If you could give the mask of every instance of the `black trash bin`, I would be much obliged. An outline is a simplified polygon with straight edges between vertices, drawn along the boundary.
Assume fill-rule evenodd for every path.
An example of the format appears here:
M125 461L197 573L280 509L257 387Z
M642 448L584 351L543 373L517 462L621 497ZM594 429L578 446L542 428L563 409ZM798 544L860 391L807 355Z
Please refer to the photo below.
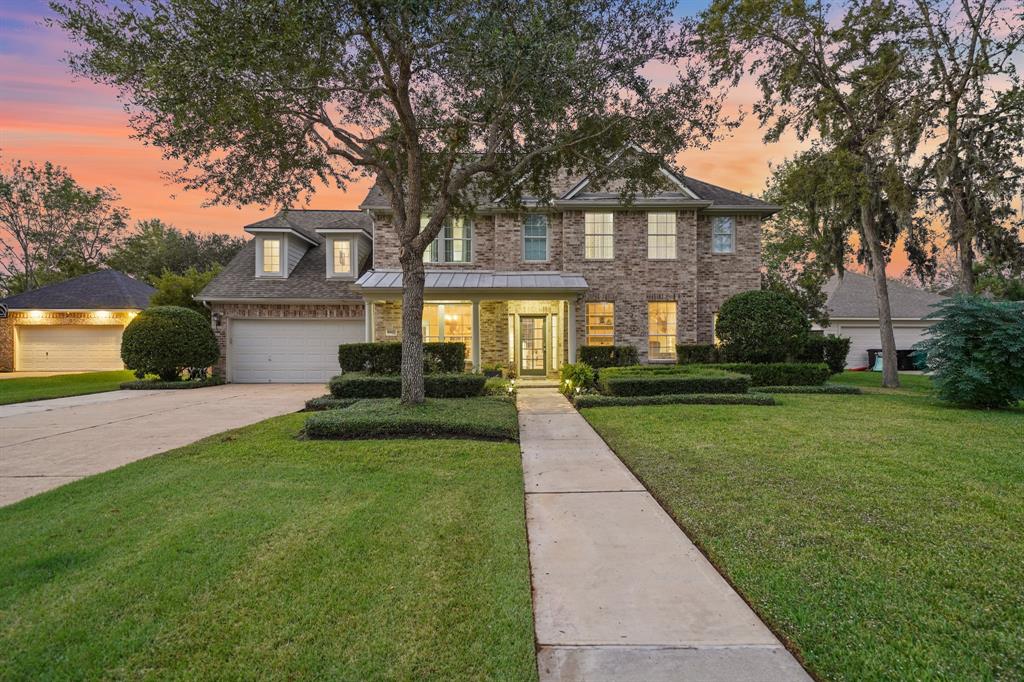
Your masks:
M897 371L912 371L920 369L919 355L918 351L911 349L898 350L897 351ZM882 349L873 348L867 350L869 358L868 369L874 369L876 358L882 356L883 352Z

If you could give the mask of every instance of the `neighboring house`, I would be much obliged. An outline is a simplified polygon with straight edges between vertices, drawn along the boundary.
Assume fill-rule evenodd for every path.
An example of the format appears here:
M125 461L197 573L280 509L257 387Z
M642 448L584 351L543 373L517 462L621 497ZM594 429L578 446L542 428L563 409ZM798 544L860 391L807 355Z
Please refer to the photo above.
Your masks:
M515 212L492 201L481 201L471 217L452 217L424 256L427 266L423 328L424 340L464 341L471 366L503 364L521 375L553 375L564 362L574 362L578 345L631 344L645 361L674 361L676 342L712 342L714 313L728 296L759 287L761 220L778 209L757 199L663 169L662 190L623 206L615 183L597 189L584 177L563 177L553 189L556 198L546 206L526 197ZM402 278L390 207L379 187L373 187L357 211L287 210L245 228L254 238L198 297L212 309L212 323L222 349L221 370L234 382L323 381L338 372L337 345L350 341L400 341Z
M823 330L828 334L835 334L851 338L851 347L847 357L847 369L861 369L869 365L868 349L881 348L881 339L874 283L872 277L852 272L846 272L841 280L834 275L822 289L827 295L827 306L831 325ZM918 341L925 339L925 332L935 321L923 319L933 311L933 306L944 300L943 296L890 280L888 286L891 313L897 350L910 350Z
M138 312L146 308L155 289L121 272L110 270L96 272L15 295L0 301L6 307L7 317L0 320L0 371L74 371L123 369L120 351L122 331Z

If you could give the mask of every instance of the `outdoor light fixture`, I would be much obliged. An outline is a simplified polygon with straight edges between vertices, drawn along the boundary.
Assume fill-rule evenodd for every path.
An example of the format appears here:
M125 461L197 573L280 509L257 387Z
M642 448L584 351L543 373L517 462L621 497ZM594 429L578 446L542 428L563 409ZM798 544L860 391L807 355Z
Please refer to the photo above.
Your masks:
M213 322L215 326L220 327L222 319L222 314L218 312L214 312L211 316Z
M109 319L111 315L110 311L103 310L99 310L94 312L95 317L99 319Z
M29 312L29 317L35 320L43 318L43 312L40 310L33 310Z

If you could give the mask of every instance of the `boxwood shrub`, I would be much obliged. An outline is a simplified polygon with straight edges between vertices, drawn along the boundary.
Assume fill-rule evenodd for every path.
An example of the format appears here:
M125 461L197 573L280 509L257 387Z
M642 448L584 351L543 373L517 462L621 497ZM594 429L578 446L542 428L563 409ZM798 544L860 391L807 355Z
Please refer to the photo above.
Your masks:
M690 364L712 364L721 360L719 348L712 344L680 344L676 346L677 354L677 364L685 365Z
M307 418L303 435L316 439L396 438L467 438L493 440L518 440L518 420L515 405L506 400L486 397L456 400L428 399L423 403L413 406L402 406L396 399L376 400L362 400L345 409L318 412Z
M828 383L818 386L759 386L755 389L760 393L781 394L827 394L858 395L863 393L859 387L843 384Z
M322 396L316 397L306 401L305 406L305 411L319 411L335 409L344 409L358 402L358 399L352 398L337 398L329 394Z
M731 405L774 405L775 401L771 396L753 393L745 394L676 394L632 396L612 396L589 394L577 396L574 403L578 410L591 407L649 405L678 404Z
M824 384L831 374L829 367L823 363L727 363L723 364L702 365L698 367L713 368L744 374L750 377L752 386L811 386Z
M595 369L610 367L635 365L640 361L636 347L629 345L597 346L592 344L579 347L577 359Z
M826 335L810 334L807 339L803 349L796 359L802 362L820 363L824 362L833 374L841 373L845 367L851 343L851 339L847 337L842 337L835 335Z
M215 364L219 356L217 341L207 319L195 310L176 306L155 306L143 311L129 323L123 332L121 346L121 357L127 369L132 370L140 380L147 374L155 374L163 381L172 382L179 380L183 370L187 368L202 368Z
M621 373L603 371L600 376L599 383L601 392L607 395L624 396L720 393L737 394L746 393L750 385L750 377L743 374L711 369L689 372L678 371L678 367L676 372L653 372Z
M334 377L329 383L331 394L337 398L392 398L401 396L401 375L385 374L370 374L351 372ZM448 373L444 374L427 374L424 379L426 396L440 398L460 398L478 396L482 394L487 379L481 374L458 373L460 374Z
M339 364L342 372L364 372L372 374L399 374L401 370L401 342L374 342L343 344L339 346ZM463 372L465 368L465 344L461 342L429 342L423 344L424 354L424 371L428 373L454 373Z

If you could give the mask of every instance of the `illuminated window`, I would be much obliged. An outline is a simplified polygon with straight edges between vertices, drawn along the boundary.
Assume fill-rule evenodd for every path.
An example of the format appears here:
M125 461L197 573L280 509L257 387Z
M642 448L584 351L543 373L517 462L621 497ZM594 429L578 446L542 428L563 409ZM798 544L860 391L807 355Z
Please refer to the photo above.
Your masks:
M352 270L352 241L345 239L333 240L333 274L350 274Z
M423 313L423 342L461 342L465 344L465 350L467 358L471 356L472 346L472 304L424 304Z
M676 259L676 214L672 212L656 213L648 213L648 259Z
M462 218L451 218L442 228L437 237L427 248L424 253L423 260L427 263L470 263L472 258L472 235L473 227L471 222ZM424 215L421 219L421 230L425 227L430 218Z
M713 342L715 346L721 346L721 341L717 333L717 328L719 313L715 312L712 318L712 332Z
M280 273L281 269L281 243L279 239L263 239L262 264L263 273Z
M648 354L650 360L674 360L676 356L676 303L672 301L653 301L648 303L648 333L649 345Z
M585 213L584 219L585 223L585 259L610 259L614 257L614 214L610 212L603 212L599 213Z
M729 216L717 216L712 219L712 251L715 253L733 253L735 246L735 221L733 217Z
M614 303L586 303L587 341L588 345L603 346L612 346L614 341Z
M524 261L546 261L548 257L548 221L547 216L540 214L528 214L524 221L523 228L524 232L523 255Z

